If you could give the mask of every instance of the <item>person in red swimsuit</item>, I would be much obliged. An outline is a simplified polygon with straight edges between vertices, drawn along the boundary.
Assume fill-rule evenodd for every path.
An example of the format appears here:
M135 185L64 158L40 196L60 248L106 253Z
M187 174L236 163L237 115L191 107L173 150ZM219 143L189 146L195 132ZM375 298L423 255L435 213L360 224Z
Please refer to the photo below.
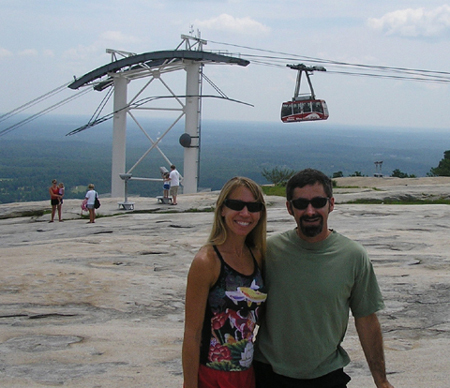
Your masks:
M57 209L58 211L58 217L60 222L62 221L61 214L61 206L60 202L61 196L59 193L59 188L57 183L58 183L56 179L55 179L53 180L52 181L52 185L49 189L50 196L52 209L51 216L51 220L48 222L53 222L55 215Z

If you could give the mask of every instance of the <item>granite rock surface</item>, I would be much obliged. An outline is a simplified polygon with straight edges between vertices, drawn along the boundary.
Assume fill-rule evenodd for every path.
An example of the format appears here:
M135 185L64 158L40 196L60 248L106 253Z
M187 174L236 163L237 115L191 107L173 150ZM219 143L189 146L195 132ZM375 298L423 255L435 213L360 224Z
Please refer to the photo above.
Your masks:
M183 330L185 281L191 260L206 239L210 229L217 192L179 195L179 206L158 204L155 198L129 198L135 205L135 211L118 210L120 199L102 198L96 224L87 224L87 219L81 216L80 200L64 200L63 222L49 223L49 201L0 205L0 386L7 388L55 386L72 387L155 387L173 388L182 386L181 353ZM387 367L391 382L397 388L416 387L439 388L448 387L450 335L450 205L364 205L347 203L357 198L400 198L405 195L417 198L450 198L450 178L397 179L393 178L338 178L340 188L335 189L336 209L330 216L330 227L362 243L369 252L385 298L386 309L379 313L384 335ZM351 319L344 345L353 360L346 370L352 377L350 388L374 387ZM284 198L268 197L268 235L296 227L286 210Z

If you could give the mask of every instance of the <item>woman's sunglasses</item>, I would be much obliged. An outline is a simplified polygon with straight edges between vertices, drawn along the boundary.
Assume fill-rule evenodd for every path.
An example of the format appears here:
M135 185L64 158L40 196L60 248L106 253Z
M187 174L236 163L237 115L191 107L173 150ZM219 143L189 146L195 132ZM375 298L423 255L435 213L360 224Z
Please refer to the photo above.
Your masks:
M327 203L329 199L328 197L315 197L310 200L303 198L299 198L290 201L293 206L297 209L300 210L306 210L310 203L315 209L319 209L324 207Z
M262 211L265 205L261 202L245 202L240 200L226 199L224 202L225 206L232 210L236 211L240 211L244 209L244 207L247 207L247 210L252 213Z

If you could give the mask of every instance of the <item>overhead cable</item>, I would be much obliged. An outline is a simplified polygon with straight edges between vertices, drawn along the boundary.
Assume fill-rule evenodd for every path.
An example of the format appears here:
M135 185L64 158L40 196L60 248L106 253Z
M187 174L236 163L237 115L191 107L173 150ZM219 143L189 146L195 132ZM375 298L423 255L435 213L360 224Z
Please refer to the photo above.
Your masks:
M91 91L93 89L84 89L76 94L61 101L35 114L30 116L23 120L0 131L0 136L2 136L13 130L26 124L49 112L54 110L59 107Z
M431 82L442 82L446 83L450 81L450 72L446 71L399 67L353 63L299 55L295 54L257 48L214 41L208 41L212 43L231 46L256 51L273 54L277 54L277 56L271 55L261 55L246 53L240 53L241 57L251 59L252 63L268 66L284 67L282 62L301 61L306 61L340 67L348 67L356 69L369 69L374 71L399 73L411 75L412 77L379 76L383 78L395 78L408 80L425 82L429 80ZM341 72L342 74L367 76L376 77L379 75L357 72ZM420 77L414 77L418 75Z
M69 84L70 83L66 83L62 85L41 96L36 98L9 112L2 115L0 115L0 122L4 121L10 117L15 115L26 109L30 108L30 107L35 105L42 101L43 101L60 92L66 88Z

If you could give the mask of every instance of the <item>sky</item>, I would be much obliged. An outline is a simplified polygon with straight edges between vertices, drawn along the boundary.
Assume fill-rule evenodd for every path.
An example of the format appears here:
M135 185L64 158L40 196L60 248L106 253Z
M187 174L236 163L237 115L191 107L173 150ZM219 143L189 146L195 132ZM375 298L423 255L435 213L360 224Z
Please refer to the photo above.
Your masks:
M450 72L450 3L432 0L318 0L311 2L296 0L134 0L127 1L105 0L42 0L0 0L0 115L11 111L46 93L111 61L107 48L136 53L175 49L181 42L181 35L196 35L207 41L205 50L222 51L251 60L250 66L205 65L204 73L230 98L246 102L252 106L215 99L205 99L202 106L202 119L279 122L281 103L293 97L296 72L285 66L294 63L314 64L298 57L317 58L334 62ZM312 79L316 96L327 101L330 116L325 125L378 126L393 128L425 128L450 131L450 84L346 75L335 72L355 72L353 67L326 65L327 72L314 72ZM51 113L91 116L106 93L91 92L57 109ZM176 93L183 94L185 90L185 75L180 72L167 77ZM50 99L23 112L31 115L55 103ZM54 98L60 100L72 96L76 91L65 89ZM0 129L15 122L10 119L0 123ZM369 67L364 73L374 73ZM204 87L205 94L213 92ZM159 89L148 93L162 93ZM262 55L267 58L260 64ZM443 74L450 81L450 74Z

